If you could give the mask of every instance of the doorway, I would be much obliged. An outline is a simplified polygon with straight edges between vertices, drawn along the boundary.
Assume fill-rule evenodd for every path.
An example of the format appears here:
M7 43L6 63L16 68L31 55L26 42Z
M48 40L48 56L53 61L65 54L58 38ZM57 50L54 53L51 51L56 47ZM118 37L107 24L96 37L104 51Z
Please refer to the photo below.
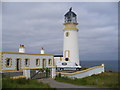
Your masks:
M18 58L16 60L16 68L18 72L20 69L20 64L21 60L22 59Z
M46 59L43 59L43 60L42 64L44 65L42 65L44 69L46 66Z

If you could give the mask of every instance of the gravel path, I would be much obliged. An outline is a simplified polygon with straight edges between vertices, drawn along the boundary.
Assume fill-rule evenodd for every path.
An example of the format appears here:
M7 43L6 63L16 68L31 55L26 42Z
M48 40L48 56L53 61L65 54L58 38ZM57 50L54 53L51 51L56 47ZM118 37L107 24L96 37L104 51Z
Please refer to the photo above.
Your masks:
M38 81L40 81L44 83L48 83L51 87L56 88L92 88L94 87L81 86L70 84L68 83L58 82L53 79L49 78L45 79L38 79Z

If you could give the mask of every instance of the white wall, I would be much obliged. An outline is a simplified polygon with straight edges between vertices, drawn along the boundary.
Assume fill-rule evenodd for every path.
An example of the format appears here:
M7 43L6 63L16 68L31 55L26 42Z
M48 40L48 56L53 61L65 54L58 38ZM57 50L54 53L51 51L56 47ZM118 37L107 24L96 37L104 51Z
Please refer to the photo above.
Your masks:
M54 57L54 62L56 66L60 61L60 57Z
M55 63L56 66L60 68L64 68L69 67L70 69L73 68L81 68L81 66L75 66L75 64L76 62L72 60L68 61L65 61L62 56L62 60L60 60L60 57L54 57ZM67 65L62 65L62 63L67 63Z
M5 53L1 56L3 56L2 59L2 70L16 70L16 60L17 58L21 58L21 69L22 69L26 68L25 64L25 58L29 58L30 60L30 64L27 68L34 68L32 69L38 68L42 68L42 59L45 58L46 60L46 67L51 67L53 66L53 56L41 55L33 55L19 54L7 54ZM6 60L5 59L7 58L12 58L12 66L10 67L6 67L6 66L5 63L6 65ZM40 65L38 66L36 66L36 59L39 58L40 60ZM52 65L50 66L49 66L48 61L48 59L52 59Z
M62 76L66 76L74 78L82 78L93 75L94 74L99 74L103 72L104 72L104 66L98 66L98 67L88 70L82 70L84 71L73 75L68 75L62 74Z
M76 62L79 66L80 64L79 54L78 41L78 34L77 30L64 30L64 46L63 55L65 59L65 50L69 50L70 52L70 57L69 58L73 65L71 66L75 65ZM67 38L66 36L66 32L69 32L69 36Z
M51 71L52 78L55 78L56 74L56 68L52 68Z
M25 53L25 48L19 48L19 53Z

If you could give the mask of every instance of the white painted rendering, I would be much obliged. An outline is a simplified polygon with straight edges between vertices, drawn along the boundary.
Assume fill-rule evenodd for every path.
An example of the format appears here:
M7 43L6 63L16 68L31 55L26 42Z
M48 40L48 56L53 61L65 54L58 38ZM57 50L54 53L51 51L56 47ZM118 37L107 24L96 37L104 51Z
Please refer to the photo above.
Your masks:
M53 73L51 74L53 79L54 77L55 79L56 73L56 68L50 68L53 70L51 72Z
M67 58L68 57L70 62L67 63L70 63L71 61L71 64L67 65L68 67L72 66L76 66L75 63L78 65L80 65L79 57L79 53L78 42L78 34L77 30L64 30L64 48L63 52L64 62L66 57ZM69 32L69 36L67 38L66 36L66 32ZM68 52L66 54L66 50L67 51L69 51L69 57L68 55L65 55L68 54Z
M57 67L62 66L61 63L63 61L63 57L54 57L54 62Z
M35 70L40 69L42 68L42 70L44 65L44 68L52 68L51 71L51 76L53 79L56 75L56 69L54 63L53 65L54 60L53 59L53 55L49 54L50 55L44 54L37 54L33 55L35 54L21 53L14 53L14 55L12 51L12 53L8 52L8 53L6 52L5 54L5 52L1 54L2 58L1 57L2 63L2 68L1 73L10 72L14 71L17 72L23 71L23 74L27 79L32 77L30 75L30 72L31 74L30 70L33 69ZM6 66L7 62L6 61L7 58L10 58L10 66ZM29 59L29 63L27 67L25 64L25 59L27 58ZM40 61L39 65L36 65L36 59L39 59ZM20 62L18 63L17 64L17 60L18 58ZM51 59L51 64L49 64L49 60ZM45 62L42 61L45 60ZM42 64L45 63L45 65ZM18 68L19 66L19 70Z
M41 54L45 54L45 53L43 49L41 49Z
M25 53L25 48L19 48L19 53Z
M43 63L43 59L46 59L46 67L49 67L47 68L52 67L54 66L52 64L51 67L48 63L48 61L50 58L53 62L53 56L51 55L52 56L48 55L50 56L46 55L34 55L20 54L11 54L3 53L2 58L2 70L16 70L16 59L19 58L21 59L20 63L21 65L20 69L31 68L35 69L36 67L36 69L39 68L43 68L43 64L41 63ZM10 67L6 67L6 58L11 58L12 60L12 65ZM29 58L30 62L29 66L26 67L25 64L25 58ZM38 66L36 66L36 59L39 58L40 60L40 65Z
M72 10L72 8L70 8L68 12L64 15L65 17L65 21L64 23L65 27L63 31L64 33L64 38L63 53L63 60L57 63L57 67L71 67L75 68L73 67L81 68L80 63L79 53L78 38L78 28L77 30L76 25L78 25L77 20L77 16Z
M95 74L99 74L103 72L104 72L104 66L100 66L89 70L83 70L82 72L71 75L68 75L62 74L62 76L67 76L73 78L82 78L90 76Z
M26 78L26 79L30 78L30 70L23 70L23 74Z
M25 49L24 45L21 45L20 43L19 49L19 53L25 53Z

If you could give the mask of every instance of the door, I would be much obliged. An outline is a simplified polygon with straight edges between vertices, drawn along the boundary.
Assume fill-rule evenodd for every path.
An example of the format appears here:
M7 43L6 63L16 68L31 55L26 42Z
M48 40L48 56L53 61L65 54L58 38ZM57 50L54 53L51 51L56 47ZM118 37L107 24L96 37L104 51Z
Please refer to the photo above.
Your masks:
M42 65L43 63L43 68L47 67L46 66L46 59L43 59Z
M18 72L20 69L20 59L16 59L16 68Z

